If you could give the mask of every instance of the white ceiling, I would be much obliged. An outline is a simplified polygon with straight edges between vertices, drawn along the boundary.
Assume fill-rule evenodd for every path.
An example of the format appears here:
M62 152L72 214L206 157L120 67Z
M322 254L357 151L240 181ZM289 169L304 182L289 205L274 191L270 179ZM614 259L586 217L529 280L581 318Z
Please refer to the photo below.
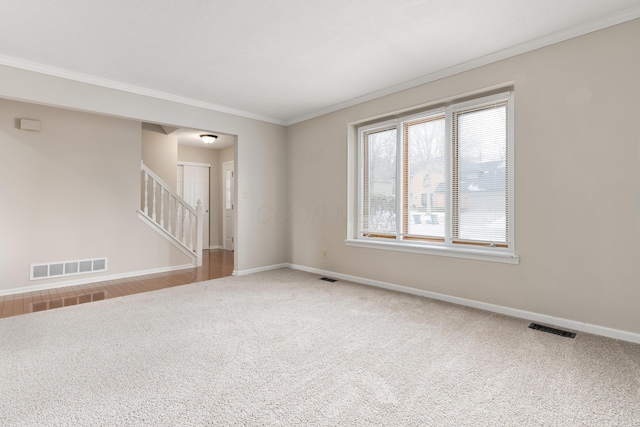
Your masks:
M32 0L10 1L0 1L0 64L31 70L283 124L290 124L353 104L588 32L640 17L640 0L226 0Z

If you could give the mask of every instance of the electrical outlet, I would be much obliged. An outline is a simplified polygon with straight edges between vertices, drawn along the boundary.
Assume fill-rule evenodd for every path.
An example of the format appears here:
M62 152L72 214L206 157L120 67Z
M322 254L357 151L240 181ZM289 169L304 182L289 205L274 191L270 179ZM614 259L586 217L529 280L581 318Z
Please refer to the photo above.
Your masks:
M327 251L325 248L322 252L322 256L323 258L327 258Z

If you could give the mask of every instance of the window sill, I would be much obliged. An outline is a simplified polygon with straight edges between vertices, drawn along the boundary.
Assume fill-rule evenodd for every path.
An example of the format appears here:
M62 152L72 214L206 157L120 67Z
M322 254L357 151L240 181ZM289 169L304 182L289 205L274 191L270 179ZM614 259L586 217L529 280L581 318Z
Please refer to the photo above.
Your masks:
M386 241L359 239L346 239L344 243L348 246L395 251L441 256L467 259L512 264L519 264L519 256L510 252L481 249L443 247L431 245L419 244L415 244L393 241L390 242Z

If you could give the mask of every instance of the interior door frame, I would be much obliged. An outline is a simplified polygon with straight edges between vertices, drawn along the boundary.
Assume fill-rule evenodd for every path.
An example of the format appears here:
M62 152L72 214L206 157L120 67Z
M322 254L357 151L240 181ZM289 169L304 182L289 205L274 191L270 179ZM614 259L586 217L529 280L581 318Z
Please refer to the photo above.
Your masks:
M235 216L236 200L235 196L236 192L235 185L235 160L231 160L222 163L222 181L221 179L222 197L221 210L223 223L222 224L223 238L222 247L226 250L235 250L235 223L236 219ZM228 235L226 200L226 190L225 185L226 171L229 166L231 166L232 174L231 185L231 202L232 206L231 219L233 222L231 229L231 242L230 249L227 245Z
M204 246L203 244L203 249L210 249L211 241L210 242L211 228L211 211L210 207L211 203L211 183L212 165L208 163L204 163L183 161L177 161L177 167L184 166L205 167L209 169L209 178L207 183L208 193L208 199L209 203L208 206L203 206L203 213L205 213L208 218L206 230L203 226L203 232L208 231L206 240L209 241L209 246ZM184 186L184 177L178 176L176 187L180 183ZM184 188L183 188L177 188L179 194L182 198L184 195Z

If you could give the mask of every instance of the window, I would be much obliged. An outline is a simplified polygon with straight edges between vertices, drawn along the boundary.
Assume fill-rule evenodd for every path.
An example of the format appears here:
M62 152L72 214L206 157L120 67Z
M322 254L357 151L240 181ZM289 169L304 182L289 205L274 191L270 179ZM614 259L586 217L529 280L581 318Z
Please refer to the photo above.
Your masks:
M232 209L232 189L231 191L233 177L233 173L231 170L227 170L226 172L225 170L225 209Z
M435 109L357 128L358 144L356 149L358 165L357 183L358 201L357 227L347 244L378 247L381 243L386 248L510 262L517 262L513 244L513 128L513 94L509 92L445 106Z

